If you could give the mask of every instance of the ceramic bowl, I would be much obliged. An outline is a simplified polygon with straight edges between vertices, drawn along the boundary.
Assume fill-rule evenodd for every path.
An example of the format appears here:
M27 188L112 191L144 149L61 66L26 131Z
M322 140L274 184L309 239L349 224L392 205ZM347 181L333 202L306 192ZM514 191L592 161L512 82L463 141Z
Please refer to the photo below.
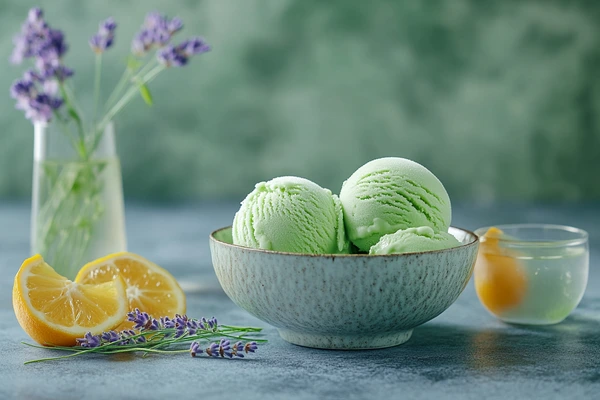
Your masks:
M297 345L328 349L368 349L389 347L405 343L411 336L414 328L436 317L450 306L462 292L471 276L478 249L478 237L470 231L450 227L450 232L463 244L458 247L436 251L390 255L316 255L278 252L248 248L232 244L231 227L214 231L210 237L212 260L217 277L226 294L239 306L260 319L276 327L284 340Z

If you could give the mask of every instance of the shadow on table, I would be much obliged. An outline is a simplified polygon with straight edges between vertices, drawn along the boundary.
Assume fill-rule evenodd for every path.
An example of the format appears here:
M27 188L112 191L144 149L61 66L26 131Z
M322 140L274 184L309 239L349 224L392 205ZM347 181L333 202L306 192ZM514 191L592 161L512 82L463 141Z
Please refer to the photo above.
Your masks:
M359 358L376 364L381 367L413 371L433 382L456 379L470 375L488 375L505 379L509 376L518 376L522 374L532 377L598 382L600 378L597 359L600 346L600 334L598 334L598 319L579 316L569 318L562 323L554 326L536 327L527 327L507 325L500 325L490 328L477 329L456 325L429 323L415 329L412 337L406 344L392 348L360 353Z

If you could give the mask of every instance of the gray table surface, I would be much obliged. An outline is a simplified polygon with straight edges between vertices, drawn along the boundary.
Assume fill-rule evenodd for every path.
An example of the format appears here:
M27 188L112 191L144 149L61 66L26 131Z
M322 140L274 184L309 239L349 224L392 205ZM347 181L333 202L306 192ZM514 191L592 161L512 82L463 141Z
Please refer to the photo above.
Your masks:
M29 209L27 204L0 204L0 398L44 399L109 398L183 398L192 397L263 399L364 398L599 398L600 378L600 206L525 206L479 207L464 205L455 206L453 224L469 229L492 224L515 222L541 222L574 225L590 232L591 263L588 287L580 306L560 325L542 328L530 328L505 325L489 315L478 302L471 282L456 302L440 316L416 329L409 343L390 349L346 352L308 349L288 344L278 337L276 330L237 307L222 292L212 269L207 238L210 231L229 224L237 207L234 203L178 207L127 205L127 225L130 251L139 253L170 270L181 282L187 292L188 314L195 317L216 315L223 323L264 327L269 343L261 347L255 356L244 360L200 359L183 355L125 359L116 359L99 356L23 366L23 361L55 354L49 350L30 348L19 343L29 339L17 323L10 303L14 275L28 252Z

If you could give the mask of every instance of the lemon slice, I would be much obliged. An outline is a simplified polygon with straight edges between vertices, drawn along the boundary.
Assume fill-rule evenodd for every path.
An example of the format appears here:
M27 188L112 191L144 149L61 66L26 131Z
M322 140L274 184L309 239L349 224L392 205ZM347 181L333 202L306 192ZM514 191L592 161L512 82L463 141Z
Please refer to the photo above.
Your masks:
M87 264L81 269L76 277L75 282L87 284L97 284L111 281L120 275L125 282L127 287L126 291L129 311L138 308L156 318L164 316L172 317L176 314L185 314L186 304L185 294L173 276L166 270L138 255L125 252L110 255ZM132 323L124 321L117 329L131 329Z
M24 261L15 278L13 289L13 307L18 321L24 330L37 342L44 345L75 346L77 338L82 338L88 331L95 335L113 329L122 323L128 311L125 282L119 277L98 284L83 284L71 281L55 272L53 268L46 263L39 254Z

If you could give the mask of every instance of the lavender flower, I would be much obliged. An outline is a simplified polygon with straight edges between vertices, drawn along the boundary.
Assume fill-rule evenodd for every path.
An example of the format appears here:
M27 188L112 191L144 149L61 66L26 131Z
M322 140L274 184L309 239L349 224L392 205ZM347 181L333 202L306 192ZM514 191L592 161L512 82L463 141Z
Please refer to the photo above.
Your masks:
M84 338L80 338L76 339L77 342L79 346L87 348L93 348L97 347L101 345L102 341L101 337L98 335L94 335L90 332L89 332L85 334Z
M133 39L131 47L132 51L135 55L142 56L154 47L160 48L166 46L170 41L173 35L182 29L183 29L183 23L181 19L176 17L170 20L165 16L157 12L151 12L146 17L141 30Z
M11 61L16 64L20 64L25 58L42 58L48 61L60 59L67 51L68 47L64 39L64 35L61 31L53 29L44 21L42 9L34 8L29 11L28 16L21 29L21 33L14 38L15 47L11 56Z
M191 356L194 357L198 354L200 354L203 352L201 348L200 349L200 344L197 342L195 341L191 343L190 350Z
M135 310L127 314L127 320L135 323L134 329L140 329L148 327L152 324L151 317L145 312L141 312L137 307Z
M17 101L16 108L24 111L26 118L30 119L35 122L49 122L52 118L53 113L62 106L63 100L50 94L46 93L38 87L41 81L40 76L33 71L27 71L24 75L23 79L17 80L11 87L11 97Z
M219 344L217 343L213 343L208 347L207 347L205 351L208 356L218 358L219 356Z
M137 347L147 345L154 347L158 341L170 337L169 332L163 332L174 329L166 327L164 321L172 322L175 326L176 333L174 339L195 335L196 331L204 331L204 335L211 332L217 333L218 327L216 318L198 320L177 314L173 320L163 316L159 321L151 317L145 312L136 309L128 314L128 320L136 324L134 329L124 330L120 332L112 331L105 332L99 335L94 335L89 332L82 338L77 339L78 346L86 348L94 348L102 346L126 346L131 345ZM249 342L244 344L241 340L232 345L229 339L223 338L216 342L210 343L204 351L200 348L200 343L195 340L190 344L189 351L192 357L204 353L208 356L216 358L244 358L244 353L254 353L257 348L256 342ZM209 328L202 330L201 325ZM148 332L151 336L146 336L144 332ZM158 329L152 329L158 324ZM24 91L28 89L23 86ZM187 339L179 339L184 341Z
M108 343L117 342L121 338L120 334L115 331L108 331L110 332L106 332L102 333L101 337L102 341Z
M170 66L178 67L185 66L192 56L204 53L210 51L210 46L200 37L190 39L186 40L176 46L169 45L157 52L157 58L159 62L167 67L172 67Z
M232 348L232 355L240 358L244 358L244 354L242 354L244 350L245 346L244 345L241 341L235 342Z
M161 317L160 322L160 326L162 326L166 328L174 328L175 326L175 322L168 317Z
M193 357L204 354L208 357L217 358L244 358L246 353L254 353L257 349L256 341L250 342L236 341L233 345L228 337L213 341L221 334L232 337L238 336L242 338L250 334L260 332L261 328L222 326L217 325L216 318L198 320L190 318L185 315L177 315L172 319L165 317L155 319L138 309L128 313L128 319L140 328L129 329L118 332L113 330L96 335L88 332L81 338L76 339L77 346L69 348L59 346L54 349L65 351L72 351L77 355L90 353L103 354L110 354L127 352L160 353L179 353L188 352ZM16 94L26 93L30 89L26 83L14 88ZM172 333L179 328L184 327L185 335L178 338L173 338ZM64 359L65 356L28 361L27 363L57 359ZM171 322L178 327L166 327L166 322ZM190 335L190 329L198 329L195 335ZM207 344L204 348L200 345L204 340ZM190 347L182 348L184 344ZM153 328L158 325L158 329Z
M55 96L58 90L58 85L73 75L73 71L62 64L62 58L68 48L63 33L59 30L52 29L44 19L43 11L38 8L31 8L19 34L14 39L15 46L11 58L12 63L20 63L26 58L31 58L35 60L36 71L27 71L22 80L16 82L11 89L11 96L17 100L16 108L24 111L27 118L35 122L48 122L65 101L61 98Z
M167 23L167 29L171 36L172 35L179 31L183 29L183 22L180 18L176 17Z
M247 343L244 347L244 351L247 353L254 353L257 349L258 347L256 342L249 342L251 343Z
M28 13L27 22L33 25L38 25L42 27L45 26L45 22L43 19L43 12L40 8L36 7L31 9L30 9Z
M230 340L226 339L221 339L219 345L219 355L222 357L227 357L232 358L233 356L231 350L230 344Z
M135 331L131 330L124 330L120 333L120 337L121 341L118 343L121 345L133 345L137 343L137 342L136 338L132 338L132 336L136 336L137 334Z
M107 49L112 46L114 42L115 32L117 25L113 18L109 16L109 18L99 24L99 29L97 33L89 39L89 43L92 49L98 54L103 53Z
M187 64L188 58L177 52L174 46L170 45L162 49L157 52L157 58L159 62L168 67L173 66L179 67Z

